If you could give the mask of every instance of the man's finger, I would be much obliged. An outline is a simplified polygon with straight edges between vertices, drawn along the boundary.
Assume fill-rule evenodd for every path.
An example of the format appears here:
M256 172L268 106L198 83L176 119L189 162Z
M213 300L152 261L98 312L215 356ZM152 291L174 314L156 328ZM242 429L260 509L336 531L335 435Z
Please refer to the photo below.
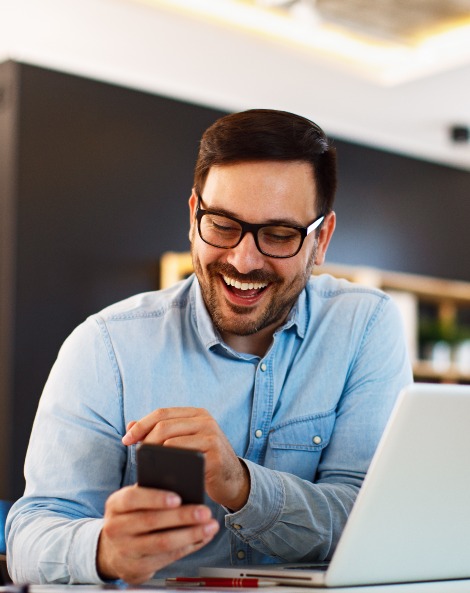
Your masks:
M111 520L105 521L103 528L107 536L112 538L133 537L139 537L154 533L171 529L195 526L204 525L210 522L212 516L209 508L202 505L185 505L177 509L153 511L137 511L130 514L125 514L113 515Z
M191 407L176 407L172 408L160 408L152 412L138 421L127 427L127 431L122 440L123 444L127 445L131 445L140 441L160 422L171 419L182 418L192 418L206 412L203 409Z
M149 510L169 509L179 507L182 503L181 497L176 493L153 488L145 488L134 485L125 487L111 495L106 502L106 511L115 514L127 513L142 510Z
M123 561L119 577L120 578L130 584L141 584L151 579L158 570L198 550L208 543L211 537L209 539L189 544L167 553L161 553L157 555L148 556L144 556L138 559Z
M152 532L135 539L132 546L132 553L141 557L161 555L162 554L170 554L190 545L195 545L210 540L219 529L219 523L215 520L211 520L207 524Z

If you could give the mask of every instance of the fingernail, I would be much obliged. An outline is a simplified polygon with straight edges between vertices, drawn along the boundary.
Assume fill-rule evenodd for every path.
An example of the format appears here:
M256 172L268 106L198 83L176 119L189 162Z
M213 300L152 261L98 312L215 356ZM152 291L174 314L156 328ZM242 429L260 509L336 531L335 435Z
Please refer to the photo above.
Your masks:
M174 507L179 506L181 503L181 497L176 494L172 493L171 493L166 496L166 502L167 506Z
M211 514L208 508L204 506L200 506L202 507L197 507L194 512L195 519L199 521L204 521L209 519Z
M204 526L203 530L206 535L210 535L218 531L219 527L218 523L214 522L211 522Z
M127 432L122 438L122 443L125 445L131 444L132 440L132 436L130 432Z

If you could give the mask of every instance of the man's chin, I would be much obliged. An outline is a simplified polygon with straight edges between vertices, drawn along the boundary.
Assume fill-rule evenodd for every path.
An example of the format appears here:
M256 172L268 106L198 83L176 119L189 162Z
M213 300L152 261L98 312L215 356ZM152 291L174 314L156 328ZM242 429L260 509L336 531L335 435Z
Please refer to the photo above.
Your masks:
M262 328L261 326L262 322L258 318L254 319L248 318L247 314L232 314L231 316L221 315L219 312L212 315L215 324L219 332L231 334L239 336L247 336L255 334Z
M289 309L276 312L270 308L250 307L242 307L225 302L222 306L214 308L211 312L211 316L219 332L240 336L249 336L254 334L271 326L274 328L282 323Z

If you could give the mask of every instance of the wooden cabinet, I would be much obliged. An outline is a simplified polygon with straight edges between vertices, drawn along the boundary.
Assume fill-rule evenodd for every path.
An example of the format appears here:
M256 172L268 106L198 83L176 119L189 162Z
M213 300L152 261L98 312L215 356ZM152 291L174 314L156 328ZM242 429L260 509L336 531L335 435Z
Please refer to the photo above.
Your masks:
M392 296L396 302L403 316L414 373L416 381L470 382L470 362L468 353L470 348L470 283L409 274L392 272L369 267L349 266L337 264L326 264L315 269L314 274L326 273L368 286L380 288ZM160 262L160 287L165 288L190 274L193 268L190 254L169 252L163 255ZM457 360L457 353L464 350L467 352Z

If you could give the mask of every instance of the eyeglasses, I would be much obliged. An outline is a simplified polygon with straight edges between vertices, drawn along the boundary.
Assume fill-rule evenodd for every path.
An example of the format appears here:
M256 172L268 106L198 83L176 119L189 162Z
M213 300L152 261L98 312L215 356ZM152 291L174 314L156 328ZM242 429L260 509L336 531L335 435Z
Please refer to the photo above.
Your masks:
M282 223L274 224L253 224L245 222L236 218L201 208L202 197L198 195L198 203L196 213L196 217L199 235L204 242L215 247L225 249L232 249L240 243L247 232L252 233L257 249L264 255L275 258L287 258L295 256L300 250L306 237L313 231L320 226L324 219L324 215L319 217L306 227L294 226Z

